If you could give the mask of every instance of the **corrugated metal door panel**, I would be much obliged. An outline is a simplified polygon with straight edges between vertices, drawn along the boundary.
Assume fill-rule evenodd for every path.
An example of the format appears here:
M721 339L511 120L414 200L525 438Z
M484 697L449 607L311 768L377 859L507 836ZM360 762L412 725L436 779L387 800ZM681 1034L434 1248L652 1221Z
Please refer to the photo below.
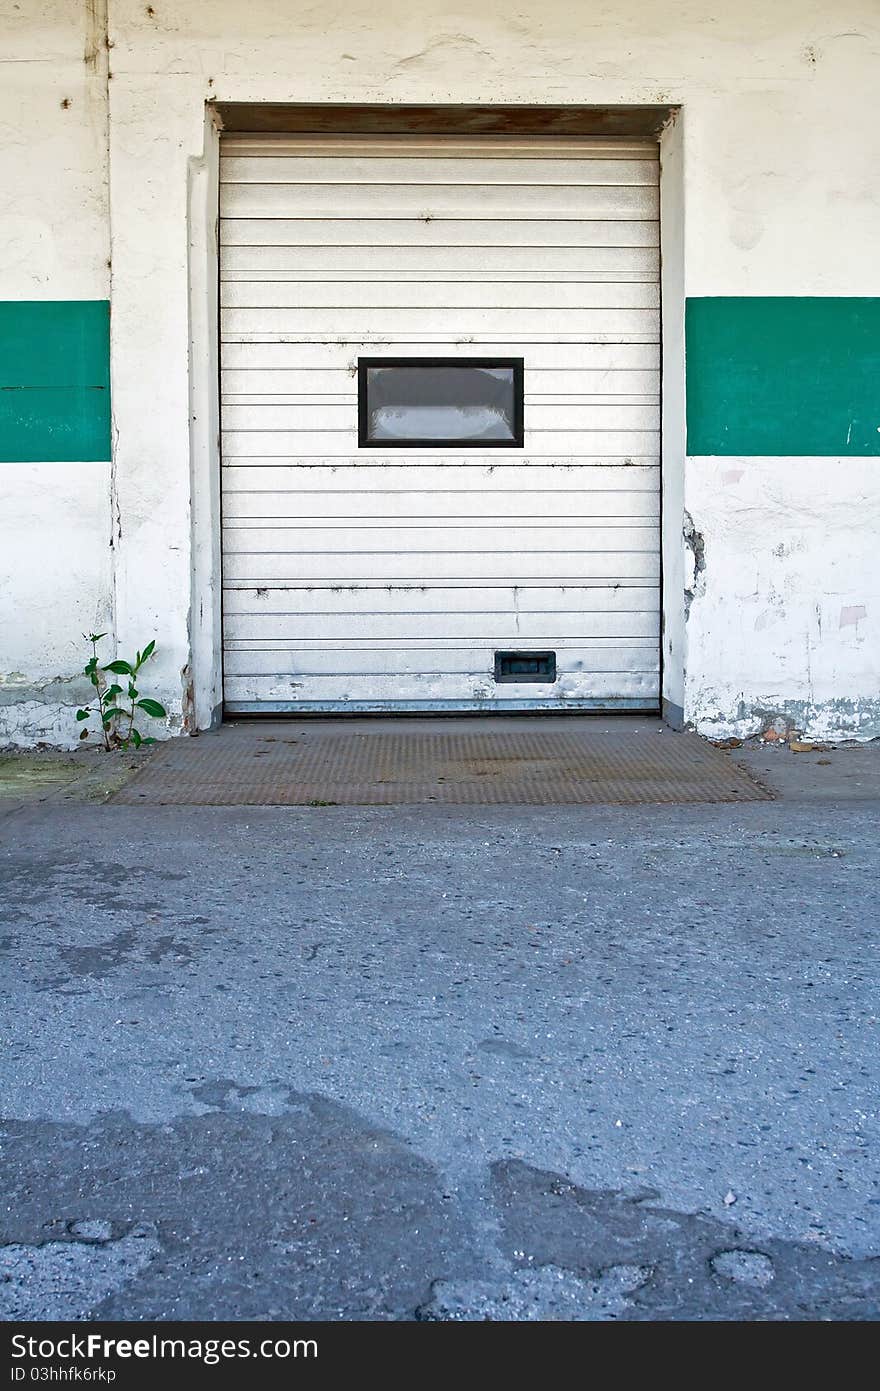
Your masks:
M357 452L357 431L310 431L303 430L275 431L274 430L223 431L223 447L225 456L230 462L248 458L258 459L327 458L353 459ZM658 457L659 431L534 431L527 427L525 432L526 452L531 458L553 458L570 461L583 457L607 459L618 457L649 459ZM495 448L489 457L502 461L522 457L522 450ZM410 458L429 461L436 458L436 449L413 449ZM447 457L458 460L461 456L450 451Z
M414 279L408 281L372 280L319 281L298 279L222 282L221 287L221 306L241 314L254 309L273 311L311 309L326 312L333 309L382 311L384 317L391 311L462 311L468 315L472 310L503 312L498 305L510 306L516 313L526 309L568 312L599 309L656 310L659 305L659 287L645 280L629 282L597 280L530 280L508 281L498 277L479 281L459 280L446 273L448 278L430 282ZM236 319L231 316L230 325L234 330Z
M641 492L653 493L659 508L659 464L634 464L630 461L594 463L586 475L580 462L556 465L527 464L527 473L522 462L469 462L459 454L454 462L438 464L434 458L419 464L418 474L413 474L410 459L356 463L310 464L306 470L301 464L282 460L269 465L253 459L224 465L224 501L231 498L233 507L244 504L244 497L258 497L263 491L294 490L302 500L298 508L299 516L322 515L313 509L312 499L343 494L333 504L333 515L345 515L345 498L353 497L355 510L361 514L375 495L418 498L419 510L434 508L434 499L459 498L468 511L497 513L496 502L506 498L523 498L523 510L531 514L559 506L559 494L573 496Z
M305 670L290 678L230 678L226 703L232 713L293 711L362 710L366 707L383 711L412 710L484 709L490 711L501 708L568 709L572 704L584 709L643 709L656 707L656 697L652 695L658 679L656 664L654 669L640 674L629 670L608 670L600 673L568 671L561 673L549 696L542 687L501 687L513 693L506 702L499 701L491 667L465 674L446 671L424 671L414 675L398 671L391 675L375 672L324 677ZM450 690L465 687L470 693L467 705L451 704ZM352 689L367 685L371 693L367 700L352 695ZM523 694L518 700L515 693L521 689Z
M460 215L465 200L472 205L474 219L539 217L569 222L600 217L605 220L658 219L659 212L658 189L636 185L611 185L591 184L574 186L399 184L351 184L342 189L336 184L227 184L221 187L220 215L229 218L332 218L342 199L346 217L435 220Z
M489 498L474 489L392 492L385 487L372 493L359 490L352 504L358 509L347 516L341 512L339 492L300 492L294 483L288 490L272 489L238 491L228 488L225 494L224 522L228 527L237 522L291 524L312 528L334 522L347 525L365 525L372 519L383 519L387 525L431 519L442 525L451 518L461 519L459 524L493 528L504 519L516 519L519 524L540 525L542 521L565 519L570 522L601 519L611 525L621 516L634 520L656 521L659 509L655 491L631 489L582 489L539 493L523 490L499 491Z
M225 245L288 248L300 246L307 252L327 246L330 266L345 258L334 255L334 248L367 247L375 257L392 248L435 249L482 246L493 252L507 248L535 250L544 247L551 249L655 247L659 244L659 221L652 219L629 221L599 219L554 221L540 218L510 219L500 228L490 220L472 221L462 218L435 219L424 215L416 220L372 219L369 231L374 240L365 243L365 230L361 219L343 215L329 220L298 218L227 218L223 230Z
M493 184L555 185L574 186L601 184L656 186L656 158L648 151L635 151L623 159L611 150L597 158L595 148L584 147L583 153L523 159L507 151L493 164L482 155L462 152L452 158L438 154L436 145L424 153L375 154L369 161L369 183L382 185ZM348 185L363 182L365 156L341 152L331 160L324 154L299 153L294 164L288 155L271 152L257 156L233 154L227 144L225 150L225 179L227 183L334 184Z
M653 707L659 698L659 285L657 148L644 142L558 141L543 145L476 138L460 141L224 137L221 165L221 298L225 698L231 710ZM356 365L360 354L398 356L522 356L525 360L525 449L358 451ZM550 685L494 683L494 653L503 648L556 651L558 680Z
M358 271L352 270L350 246L324 246L252 245L227 245L221 252L221 271L226 281L292 278L301 282L326 279L328 273L344 280L390 280L422 277L426 270L464 280L502 279L571 280L640 278L652 273L656 259L653 246L630 245L532 246L483 246L480 255L480 270L461 269L461 248L452 245L396 246L360 246ZM337 233L339 224L328 224L328 228Z
M657 338L632 341L620 339L619 332L616 339L610 336L564 343L548 333L545 338L521 336L512 340L490 339L492 353L501 356L515 355L513 348L527 350L526 385L528 390L533 373L546 370L562 370L580 373L590 370L613 372L647 368L659 371ZM329 368L334 371L347 371L352 383L356 374L358 352L376 345L369 339L349 338L346 344L311 340L276 342L264 336L250 341L233 339L226 335L223 346L224 368L261 371L280 368L302 372ZM398 339L394 344L407 356L438 356L435 344L414 339ZM304 377L301 382L304 390L309 387L311 379ZM580 384L573 378L570 385L575 392Z
M391 643L405 638L416 648L426 641L433 643L453 641L448 635L454 630L457 641L499 639L505 647L515 643L518 637L539 643L547 633L548 619L552 620L554 641L587 641L581 632L585 626L583 611L573 610L552 614L547 610L526 611L516 608L490 607L479 613L399 611L364 615L357 640L352 638L350 613L291 614L272 612L270 605L265 613L247 609L239 613L228 613L227 635L232 652L238 643L246 644L253 635L263 640L281 643L301 642L310 646L330 642L335 646L349 647L356 643ZM652 643L654 634L655 612L609 613L598 611L589 616L590 641L643 638ZM228 664L227 671L249 670L260 654L238 650L239 661ZM259 665L255 669L273 671L272 666Z
M281 154L337 158L359 156L361 160L395 157L400 159L426 157L436 158L523 159L573 158L608 159L656 159L659 151L655 140L620 137L553 136L548 138L481 135L437 137L428 135L380 136L286 134L241 134L223 135L223 148L226 158L251 154L266 159Z
M413 582L456 579L468 581L496 579L505 584L519 584L526 580L547 579L568 584L602 579L612 583L627 579L659 580L659 554L654 548L635 551L535 550L519 552L513 548L489 550L476 544L473 549L447 552L436 549L417 552L356 550L356 538L347 552L337 553L320 550L305 552L286 550L256 554L225 548L225 575L229 580L250 581L257 586L279 581L333 580L341 584L358 584L364 575L387 582L405 580Z
M411 584L387 585L377 580L350 585L323 586L293 582L268 587L233 581L227 584L225 610L229 620L243 613L256 620L265 614L270 620L261 632L261 646L290 642L302 624L304 639L314 617L322 622L321 636L350 635L349 616L357 613L361 626L369 620L371 633L376 633L388 616L393 623L400 614L424 622L424 633L437 637L467 621L481 621L487 615L518 615L523 622L535 613L546 628L546 615L555 615L561 627L569 623L568 615L590 615L590 628L596 635L607 636L617 623L640 622L639 615L649 614L653 624L658 610L658 595L654 589L629 580L609 588L600 580L592 586L582 581L570 586L546 580L529 585L507 586L496 581L481 587L460 581L426 589ZM230 645L247 644L247 636L237 640L231 632Z

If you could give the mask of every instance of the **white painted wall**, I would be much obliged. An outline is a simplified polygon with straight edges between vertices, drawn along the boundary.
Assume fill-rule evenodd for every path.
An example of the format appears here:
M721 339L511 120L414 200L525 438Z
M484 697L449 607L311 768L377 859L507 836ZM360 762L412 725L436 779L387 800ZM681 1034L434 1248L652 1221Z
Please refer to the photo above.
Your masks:
M3 0L0 11L0 300L102 299L109 298L105 48L100 4L66 0ZM78 677L87 656L81 634L109 627L111 610L110 465L106 463L0 463L0 742L70 744L76 736L72 711L91 688Z
M682 103L680 145L669 147L671 178L679 165L684 196L676 210L680 266L670 280L686 294L879 295L880 131L875 105L880 56L880 13L875 0L746 0L725 10L701 0L548 0L536 9L494 0L468 7L443 0L248 0L109 0L111 53L110 112L114 412L120 519L116 598L122 647L157 636L161 651L152 684L180 720L195 645L198 722L205 724L216 698L208 559L212 522L205 484L215 423L205 364L211 352L208 276L189 299L190 266L212 251L211 184L215 147L205 124L205 100L334 102ZM666 695L703 731L747 733L781 714L809 734L880 735L876 632L880 602L875 555L880 460L696 460L686 460L684 489L666 496L666 588L673 620ZM50 296L96 294L100 230L91 205L101 181L97 121L72 138L52 104L66 77L95 92L77 49L93 1L22 2L14 51L42 58L4 102L6 126L18 130L26 114L27 144L13 145L17 216L39 223ZM674 547L683 503L703 539L706 568L697 581L687 626L675 623L675 568L689 553ZM52 498L50 529L65 528L64 502ZM16 664L37 671L39 638ZM29 259L12 293L32 293ZM78 226L61 250L60 227ZM680 380L670 401L680 418Z
M824 458L773 459L731 458L690 459L686 481L686 506L705 539L705 573L696 577L688 627L689 661L686 679L688 710L709 737L748 736L771 729L783 736L795 729L818 739L877 737L880 731L876 698L880 660L880 491L877 458L836 460Z

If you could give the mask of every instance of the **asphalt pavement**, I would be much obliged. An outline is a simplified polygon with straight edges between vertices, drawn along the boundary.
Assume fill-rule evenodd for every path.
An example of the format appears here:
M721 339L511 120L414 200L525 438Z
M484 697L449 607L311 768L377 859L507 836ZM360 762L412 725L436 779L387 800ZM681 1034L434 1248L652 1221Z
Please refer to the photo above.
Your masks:
M878 936L880 932L880 749L736 750L730 754L778 796L738 805L249 807L125 806L102 800L121 779L119 762L56 778L8 774L0 816L0 936L3 1006L0 1310L5 1318L656 1319L867 1319L880 1315Z

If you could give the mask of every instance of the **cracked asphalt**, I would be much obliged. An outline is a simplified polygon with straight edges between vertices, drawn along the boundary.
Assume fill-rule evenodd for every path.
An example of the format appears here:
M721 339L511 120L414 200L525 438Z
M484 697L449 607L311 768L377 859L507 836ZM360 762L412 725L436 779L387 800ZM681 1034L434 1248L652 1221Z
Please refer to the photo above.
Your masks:
M880 1314L878 971L880 755L873 747L814 756L762 750L751 762L782 799L743 805L604 807L140 808L66 799L9 800L0 819L2 1005L0 1311L5 1318L238 1319L872 1319Z

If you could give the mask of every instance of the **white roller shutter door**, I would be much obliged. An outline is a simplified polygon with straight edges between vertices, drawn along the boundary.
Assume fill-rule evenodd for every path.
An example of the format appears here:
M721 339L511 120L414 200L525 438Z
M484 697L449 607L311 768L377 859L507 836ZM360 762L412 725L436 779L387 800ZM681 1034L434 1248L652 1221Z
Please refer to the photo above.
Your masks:
M560 140L551 146L502 141L314 140L298 137L225 137L221 163L221 299L224 690L229 711L384 710L538 708L655 708L659 699L659 248L657 148L654 144ZM525 448L358 449L357 361L382 357L523 357ZM555 652L555 681L496 683L496 652Z

